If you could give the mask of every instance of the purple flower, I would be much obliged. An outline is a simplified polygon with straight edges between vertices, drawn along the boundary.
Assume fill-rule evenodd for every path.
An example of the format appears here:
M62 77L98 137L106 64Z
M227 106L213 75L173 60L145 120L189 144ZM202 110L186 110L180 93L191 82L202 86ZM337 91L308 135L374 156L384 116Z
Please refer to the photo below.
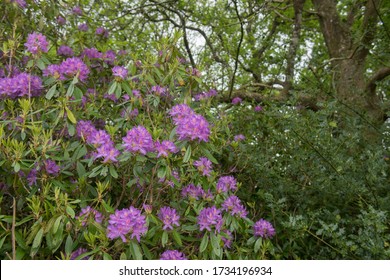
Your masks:
M176 146L173 142L166 140L165 140L160 143L159 141L156 141L154 145L156 151L158 152L157 157L162 157L160 156L167 157L168 157L169 153L176 153L178 150Z
M144 210L147 214L151 214L152 213L152 209L153 209L152 205L147 204L143 204L143 208Z
M210 134L209 124L206 119L202 116L195 113L185 117L178 122L176 131L179 137L179 140L196 140L203 141L207 142Z
M173 229L173 225L179 226L180 225L179 222L180 217L177 213L176 209L174 209L170 207L161 207L158 215L159 219L163 222L163 230L171 230Z
M108 30L102 27L98 27L96 30L95 34L101 36L105 38L108 38L109 37L109 33Z
M71 47L64 45L62 45L58 48L57 53L58 55L67 56L65 57L70 57L74 55L74 53L72 49L73 48L69 48Z
M224 248L231 248L231 244L232 244L233 237L232 233L228 230L223 230L224 234L225 232L227 236L228 234L228 237L221 236L221 240L222 240L224 244Z
M80 219L83 226L85 226L87 222L90 217L93 217L96 222L97 223L101 224L103 220L103 218L102 214L98 211L94 209L89 206L86 207L81 209L81 210L80 214L75 217L76 219Z
M0 78L0 98L5 97L14 98L26 96L37 96L40 94L43 87L42 84L42 80L37 76L32 75L25 73L21 73L9 78Z
M134 127L128 131L126 137L123 138L123 142L124 142L123 146L127 151L132 152L139 152L144 155L145 155L149 152L153 151L153 141L151 136L144 126L138 126Z
M102 56L103 61L110 65L113 65L116 58L116 55L114 51L113 50L109 50L105 52Z
M15 3L21 7L21 8L25 8L26 7L26 3L25 0L11 0L11 3Z
M187 197L198 200L199 198L203 197L204 193L204 191L201 186L196 186L192 184L191 184L184 188L183 187L181 194L183 197Z
M116 210L114 214L110 215L109 221L108 222L109 224L107 228L108 232L107 234L108 238L113 239L120 237L123 242L127 242L125 234L126 235L130 233L132 238L136 238L140 243L140 237L147 232L146 220L145 216L141 214L141 211L131 206L128 209Z
M33 168L29 173L27 176L27 181L29 186L31 186L35 184L36 184L37 178L37 172L38 172L36 168Z
M172 118L175 125L179 124L181 120L182 120L195 113L188 105L184 104L180 104L173 106L170 111L169 114Z
M84 248L79 247L76 251L72 252L72 253L70 257L71 260L74 260L79 256L87 252L88 252L88 250ZM88 260L89 258L89 256L87 256L81 259L82 260Z
M91 143L93 137L97 131L91 121L87 120L88 121L81 120L80 122L79 120L76 126L76 131L78 136L83 139L88 143Z
M72 78L76 76L82 81L86 80L90 71L86 64L80 59L75 57L71 58L68 58L60 64L61 72L63 75L69 78Z
M94 130L93 132L92 130L91 138L89 143L98 147L104 144L111 143L111 138L109 134L104 130Z
M208 231L212 231L212 227L214 227L216 232L219 232L223 224L223 220L222 216L221 211L214 206L210 207L206 207L201 210L198 216L198 217L197 221L201 231L205 229Z
M245 218L247 214L247 212L245 208L242 204L241 200L236 196L235 195L231 195L224 201L222 205L222 209L228 212L233 216L236 215L242 218Z
M139 112L137 108L136 108L133 110L130 109L130 108L126 108L122 110L120 114L122 118L131 119L136 117L137 115L138 117Z
M61 72L61 67L59 65L53 64L52 65L48 65L46 69L43 70L43 76L50 76L55 78L56 79L64 80L65 79Z
M35 32L29 34L25 45L27 49L27 50L33 54L37 54L40 52L44 52L45 54L48 50L48 43L45 36L39 33Z
M152 85L151 91L157 95L159 96L161 95L165 95L167 92L168 91L167 88L159 86L160 85L154 85L153 87Z
M65 25L66 23L66 19L59 15L57 18L57 23L60 25Z
M275 230L271 223L263 219L261 219L255 223L253 228L255 237L256 236L259 236L263 238L272 238L275 234Z
M160 257L160 260L187 260L186 256L183 253L176 250L168 250L164 252L163 252Z
M85 23L81 23L83 24L78 25L78 28L79 30L84 32L88 31L89 28L87 24Z
M255 112L258 112L263 110L264 109L260 106L256 106L254 109Z
M72 10L73 14L81 16L83 15L83 11L82 10L79 6L74 6Z
M236 182L235 178L232 176L223 176L218 180L216 189L218 193L225 192L226 192L229 190L234 191L237 189Z
M48 174L56 176L58 175L60 171L60 167L54 161L50 159L46 160L44 164L45 164L45 169Z
M104 144L97 148L97 152L95 156L95 158L99 158L102 157L103 159L103 163L113 162L117 162L117 158L120 154L119 150L116 149L111 141Z
M241 103L242 101L243 100L239 97L235 97L234 99L233 97L232 104L236 105Z
M95 48L84 48L84 49L81 55L82 58L88 57L90 60L94 59L98 59L102 58L102 53L101 53Z
M245 136L241 134L237 135L234 136L234 141L238 142L241 141L245 140Z
M201 157L200 159L194 162L194 166L197 167L198 171L202 173L202 175L206 176L210 176L210 172L212 171L212 163L209 159L205 157Z
M122 80L126 79L126 78L128 74L128 70L125 68L121 66L116 66L112 68L113 76L116 77L120 78Z

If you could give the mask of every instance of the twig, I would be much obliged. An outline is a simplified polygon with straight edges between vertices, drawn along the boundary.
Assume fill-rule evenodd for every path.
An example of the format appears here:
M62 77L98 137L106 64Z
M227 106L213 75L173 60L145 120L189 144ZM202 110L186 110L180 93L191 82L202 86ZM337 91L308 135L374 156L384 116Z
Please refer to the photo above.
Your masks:
M16 260L16 242L15 233L16 215L16 201L14 197L13 198L13 210L12 227L11 231L12 235L12 259L15 260Z

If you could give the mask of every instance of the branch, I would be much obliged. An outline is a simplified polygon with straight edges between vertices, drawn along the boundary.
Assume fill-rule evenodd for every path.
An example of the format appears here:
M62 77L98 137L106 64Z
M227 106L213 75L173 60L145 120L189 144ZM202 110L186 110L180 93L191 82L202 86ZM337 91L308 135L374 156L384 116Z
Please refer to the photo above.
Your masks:
M384 67L377 71L371 78L367 84L366 89L367 92L369 96L374 96L375 94L376 89L377 85L377 82L379 82L386 78L386 77L390 76L390 67Z
M237 47L237 50L235 60L235 64L233 74L231 79L231 83L229 93L229 98L231 98L232 93L234 85L235 79L236 74L238 66L239 58L240 51L242 42L243 42L244 33L244 29L242 21L238 10L237 1L235 0L233 0L234 5L236 14L238 19L239 19L240 25L240 33L241 31L239 43Z

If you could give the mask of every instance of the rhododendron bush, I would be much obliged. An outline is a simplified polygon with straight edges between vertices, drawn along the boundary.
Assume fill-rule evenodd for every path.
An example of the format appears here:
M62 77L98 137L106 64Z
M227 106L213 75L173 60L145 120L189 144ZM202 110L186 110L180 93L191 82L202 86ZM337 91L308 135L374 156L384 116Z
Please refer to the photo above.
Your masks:
M109 31L101 27L92 27L76 18L84 13L81 6L70 7L61 15L68 14L66 19L60 15L52 15L59 25L71 24L78 27L74 34L45 36L45 30L31 32L24 37L22 30L13 30L15 35L4 42L0 56L0 198L1 202L0 231L0 256L4 259L254 259L269 257L275 250L272 241L277 232L269 215L252 214L249 205L241 201L238 191L246 188L231 174L222 173L220 159L224 148L238 149L238 142L246 138L242 135L236 136L231 133L227 116L214 109L216 90L202 82L200 71L191 67L175 46L181 35L176 34L157 43L155 52L135 53L101 43L109 38ZM6 1L13 20L24 17L25 1ZM93 44L89 36L100 39L99 44Z

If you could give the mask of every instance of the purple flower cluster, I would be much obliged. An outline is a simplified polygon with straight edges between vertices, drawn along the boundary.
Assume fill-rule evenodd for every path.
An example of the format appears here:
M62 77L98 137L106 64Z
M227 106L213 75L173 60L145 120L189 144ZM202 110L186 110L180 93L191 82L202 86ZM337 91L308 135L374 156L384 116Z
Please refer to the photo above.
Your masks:
M78 24L78 29L81 31L85 32L88 31L89 27L88 27L87 23L83 23L79 25Z
M141 214L141 211L131 206L128 209L116 210L114 214L110 215L108 223L109 223L107 228L108 232L107 234L108 238L113 239L120 237L124 243L127 241L125 234L126 235L130 233L132 238L136 238L140 243L140 237L147 232L146 220L145 216Z
M139 112L137 108L136 108L133 110L130 109L130 108L126 108L122 110L120 114L122 118L131 119L136 117L137 115L138 117Z
M255 107L254 110L256 112L262 111L264 109L262 107L258 105L258 106Z
M88 144L94 145L97 150L94 156L95 159L99 158L103 158L103 163L117 162L117 158L120 154L119 150L116 149L114 143L111 139L110 135L104 130L97 130L90 121L86 121L80 120L77 124L76 128L77 134L80 138L84 139Z
M158 216L159 218L163 223L163 230L171 230L173 229L173 225L179 226L180 225L179 222L180 217L177 213L176 209L169 207L162 207L159 212Z
M239 97L235 97L234 99L233 97L232 104L235 105L240 104L242 101L243 100Z
M253 228L255 237L256 236L259 236L263 238L272 238L275 234L275 230L271 223L266 220L262 219L261 219L255 223Z
M57 53L57 54L62 56L69 57L73 56L74 54L74 53L71 47L70 47L66 45L62 45L58 48Z
M110 50L106 51L106 52L102 54L102 57L103 61L109 65L113 65L116 58L116 54L113 50Z
M174 124L178 126L176 131L179 136L179 140L196 140L203 141L207 142L210 134L209 124L206 119L202 116L194 112L188 105L184 104L181 104L173 106L169 113L173 119Z
M72 9L73 14L81 16L83 15L83 13L82 9L78 6L74 6Z
M51 175L56 176L58 175L60 171L60 167L56 164L56 162L50 159L49 159L44 162L46 172Z
M28 51L33 54L37 54L41 52L47 53L46 52L48 51L48 47L49 43L47 41L45 36L39 33L35 32L34 32L30 34L29 33L26 44L25 45Z
M194 166L197 167L198 171L202 173L202 175L206 176L210 176L211 175L210 173L212 170L212 163L209 159L205 157L201 157L200 159L194 162Z
M232 233L228 230L223 230L223 231L228 237L221 236L221 240L223 241L225 249L226 248L230 248L232 243L233 237Z
M136 126L138 127L134 127L128 131L126 136L123 138L123 142L124 142L123 146L127 151L132 152L134 153L139 152L145 156L148 152L152 152L154 150L154 146L152 138L150 134L146 129L145 127L141 126Z
M245 208L242 204L241 200L236 196L235 195L231 195L224 201L222 205L222 209L228 212L233 216L236 215L242 218L244 218L246 217L248 213Z
M79 120L76 126L76 131L78 136L88 143L91 143L92 139L93 139L92 136L95 131L96 133L96 129L94 126L91 121L87 120L86 121L82 120Z
M79 256L87 252L88 252L88 250L84 248L81 247L76 250L77 251L72 252L71 256L70 257L71 260L74 260ZM89 258L89 256L87 256L81 259L82 260L88 260Z
M181 193L182 197L187 197L192 198L197 200L202 197L203 197L204 193L204 191L201 186L196 186L192 184L191 184L184 188L183 188Z
M178 149L174 143L168 140L165 140L160 143L160 141L156 141L154 144L155 150L158 154L157 153L157 157L168 157L169 153L174 153L178 152Z
M38 171L37 168L35 168L31 169L31 170L27 176L27 181L29 186L35 185L37 180L37 175Z
M66 23L66 19L64 17L60 16L58 16L57 19L57 23L60 25L65 25Z
M102 53L100 52L95 48L84 48L83 52L81 53L81 57L84 58L86 57L90 59L91 60L95 59L99 59L102 58Z
M128 70L125 68L121 66L115 66L112 68L113 76L119 78L121 80L123 80L127 78L128 74Z
M216 189L218 193L225 192L230 191L228 190L234 191L237 189L236 182L235 178L232 176L222 176L224 177L220 177L217 183Z
M219 232L223 224L223 220L222 216L221 211L214 206L210 207L206 207L201 210L198 216L198 217L197 221L201 231L205 229L208 231L212 231L212 227L214 227L216 232Z
M80 219L81 222L84 227L90 217L93 217L96 222L100 224L102 223L103 219L103 218L102 214L98 211L94 209L89 206L86 207L81 209L81 211L79 215L74 218L79 219Z
M69 79L74 77L77 76L79 80L84 81L86 80L90 71L86 64L80 59L75 57L71 58L68 58L59 65L50 65L45 69L44 74L46 76L52 76L58 79L63 80Z
M11 0L11 3L15 3L21 7L21 8L25 8L26 7L26 3L25 0Z
M96 30L95 34L99 36L102 36L103 38L107 38L109 37L109 33L108 30L102 27L98 27Z
M212 89L207 92L203 92L195 95L195 101L198 101L208 99L212 97L217 95L217 91L214 89Z
M160 257L160 260L187 260L186 256L184 255L185 254L176 250L168 250L164 252L163 252Z
M245 136L241 134L236 135L234 137L234 141L238 142L241 141L245 140Z
M14 99L18 97L29 96L39 96L43 87L42 84L42 80L37 76L32 75L25 73L21 73L9 78L0 78L0 98L10 98Z

